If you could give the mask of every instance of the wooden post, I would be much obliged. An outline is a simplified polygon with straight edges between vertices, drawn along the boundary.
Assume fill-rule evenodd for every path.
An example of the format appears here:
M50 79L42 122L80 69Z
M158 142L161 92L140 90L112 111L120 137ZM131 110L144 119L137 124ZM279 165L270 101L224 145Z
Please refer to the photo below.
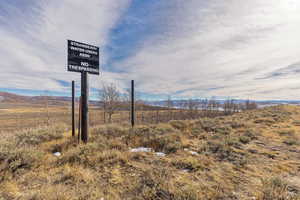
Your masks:
M81 89L82 103L81 124L81 129L82 127L81 134L81 140L85 143L87 143L88 139L88 102L88 76L87 72L82 72L81 77Z
M134 101L134 80L132 80L131 83L131 124L133 128L135 124L135 112L134 105L135 107L134 103L135 99Z
M106 114L105 107L103 107L103 119L105 125L106 123Z
M80 143L81 131L81 98L80 96L79 103L79 113L78 118L79 116L78 125L78 143Z
M76 136L75 135L75 81L72 81L72 137Z

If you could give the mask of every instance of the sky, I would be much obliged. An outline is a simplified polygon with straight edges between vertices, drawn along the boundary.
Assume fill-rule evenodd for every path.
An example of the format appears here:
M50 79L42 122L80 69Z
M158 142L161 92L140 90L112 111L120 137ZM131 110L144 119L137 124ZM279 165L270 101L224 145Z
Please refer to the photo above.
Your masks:
M0 0L0 91L12 92L25 95L70 95L70 82L75 79L78 92L80 87L80 73L67 72L67 40L71 39L100 47L100 66L101 72L99 76L89 75L90 94L93 98L97 98L97 92L104 83L114 83L122 93L130 86L130 80L135 80L137 90L140 98L147 100L165 99L170 95L173 99L202 98L214 98L224 99L228 98L262 100L300 100L300 0L254 0L248 1L232 0L121 0Z

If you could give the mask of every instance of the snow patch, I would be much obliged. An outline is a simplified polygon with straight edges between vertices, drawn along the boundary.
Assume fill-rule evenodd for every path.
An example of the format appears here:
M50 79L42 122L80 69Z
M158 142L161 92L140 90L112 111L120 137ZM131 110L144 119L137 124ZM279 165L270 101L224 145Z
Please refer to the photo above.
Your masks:
M197 152L190 150L186 148L183 150L186 151L193 155L199 155Z
M199 155L197 152L193 151L189 151L189 153L191 153L193 155Z
M166 154L162 152L156 152L155 153L152 148L140 147L136 148L135 148L128 150L131 152L154 152L154 154L157 156L162 157L166 156Z
M137 147L139 148L134 148L129 151L131 152L152 152L152 149L151 148L141 147Z
M161 152L155 152L156 155L161 157L165 157L167 155L165 153Z
M183 169L182 171L186 173L188 173L192 170L188 169Z
M61 154L60 152L56 152L54 153L53 154L53 155L58 157L62 155Z

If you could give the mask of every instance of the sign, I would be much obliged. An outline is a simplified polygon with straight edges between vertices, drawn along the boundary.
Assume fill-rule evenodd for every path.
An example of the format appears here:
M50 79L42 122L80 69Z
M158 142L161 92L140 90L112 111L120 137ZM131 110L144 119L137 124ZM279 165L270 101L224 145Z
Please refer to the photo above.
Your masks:
M98 47L82 43L70 40L68 40L68 71L79 72L87 72L91 74L95 74L99 75L99 49Z

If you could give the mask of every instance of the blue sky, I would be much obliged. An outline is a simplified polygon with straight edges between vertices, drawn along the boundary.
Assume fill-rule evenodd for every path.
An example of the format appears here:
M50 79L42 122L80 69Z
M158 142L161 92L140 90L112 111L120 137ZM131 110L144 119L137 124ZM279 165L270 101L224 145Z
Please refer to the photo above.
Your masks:
M80 74L66 71L66 52L67 38L100 46L101 76L90 75L91 97L96 98L97 89L104 83L115 83L123 93L129 86L131 78L135 80L139 97L145 99L166 99L169 94L174 98L207 98L215 96L222 98L228 97L263 100L278 99L300 99L300 2L296 0L254 0L248 1L232 0L228 1L208 0L93 0L87 1L79 0L2 0L0 6L0 58L1 62L0 91L6 91L29 95L42 95L46 92L52 95L69 95L71 79L80 84Z

